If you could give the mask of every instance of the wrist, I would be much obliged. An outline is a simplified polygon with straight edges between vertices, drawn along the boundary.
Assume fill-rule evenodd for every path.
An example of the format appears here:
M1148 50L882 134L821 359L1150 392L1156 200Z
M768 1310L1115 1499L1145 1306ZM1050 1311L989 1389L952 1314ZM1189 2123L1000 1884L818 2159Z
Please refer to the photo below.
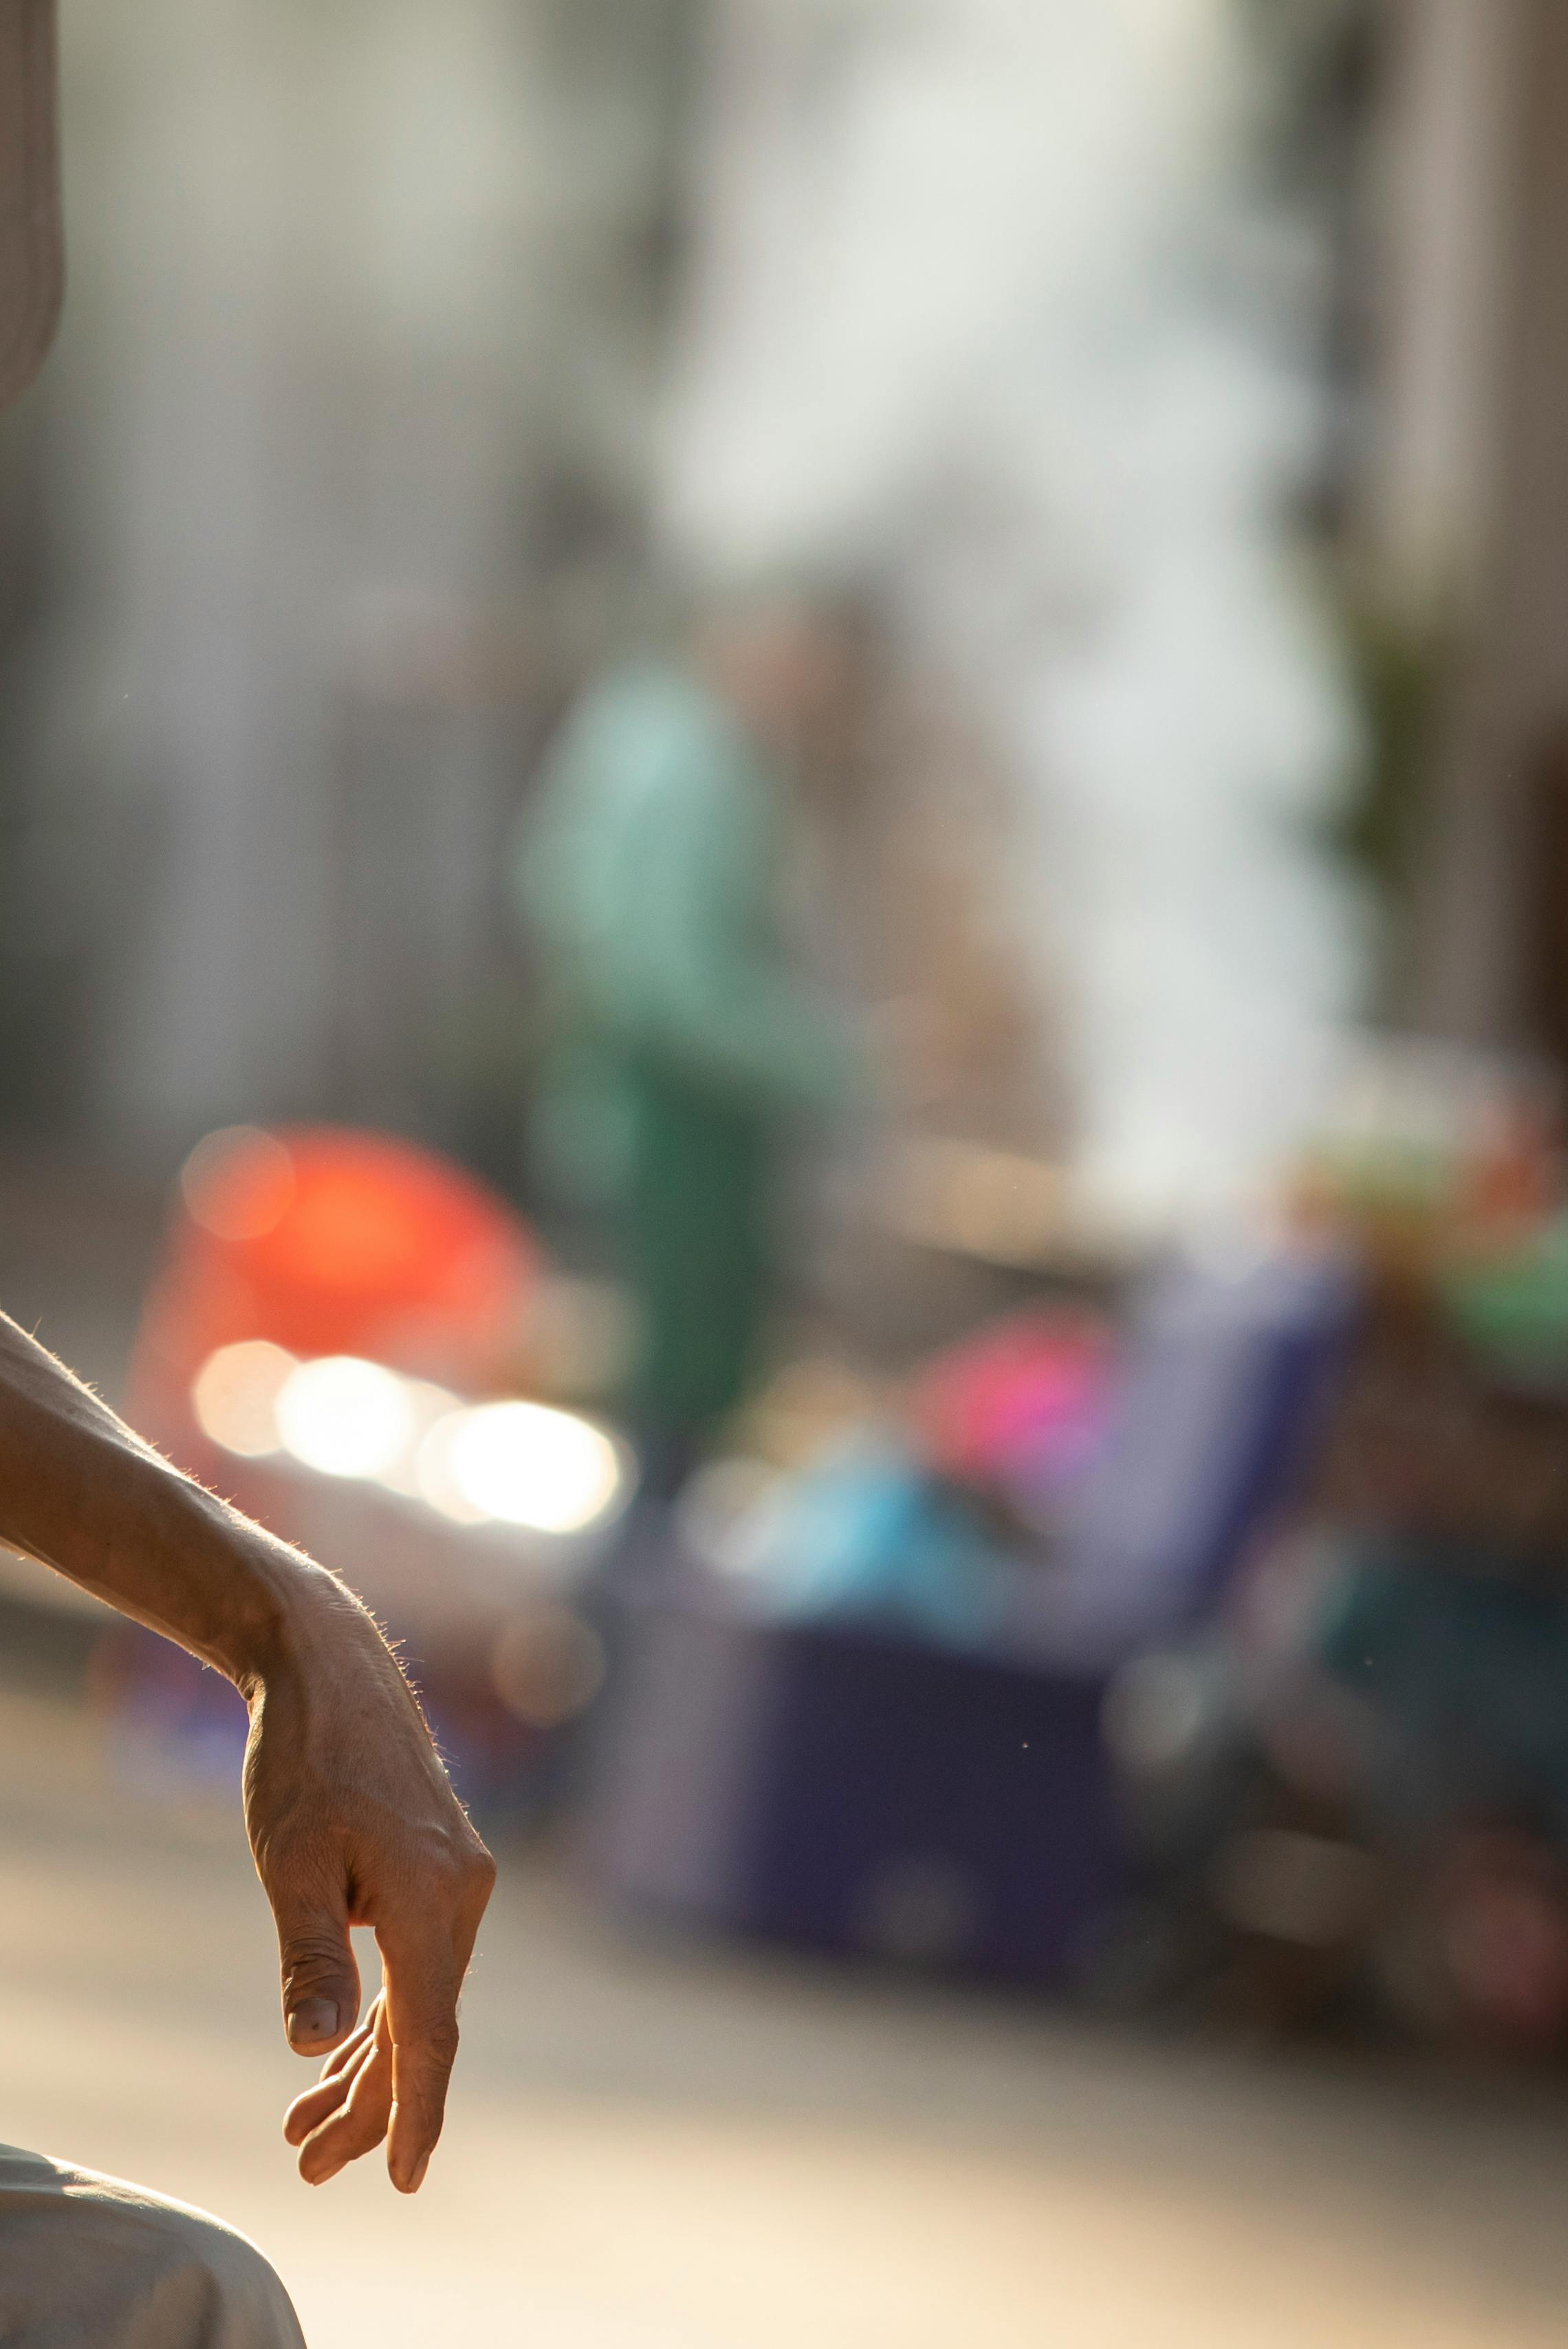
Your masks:
M198 1487L182 1485L177 1498L182 1522L175 1541L184 1553L186 1587L201 1597L189 1622L167 1627L233 1682L248 1701L269 1684L297 1672L327 1635L330 1622L357 1605L337 1579L313 1561Z

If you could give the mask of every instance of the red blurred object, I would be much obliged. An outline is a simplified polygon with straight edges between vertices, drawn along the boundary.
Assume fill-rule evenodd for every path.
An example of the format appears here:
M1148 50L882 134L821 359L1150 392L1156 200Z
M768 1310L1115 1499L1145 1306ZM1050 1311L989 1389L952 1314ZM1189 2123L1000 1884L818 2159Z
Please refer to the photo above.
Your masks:
M400 1141L351 1130L305 1128L270 1132L244 1128L209 1137L188 1160L159 1268L146 1300L132 1376L132 1411L140 1424L188 1456L192 1432L188 1394L196 1371L220 1346L263 1338L304 1358L357 1354L479 1394L502 1382L542 1259L527 1226L504 1201L449 1161Z
M1457 1838L1442 1886L1443 1953L1458 2002L1459 2025L1471 2035L1514 2051L1543 2051L1561 2046L1568 2033L1568 1887L1560 1857L1542 1841L1519 1830L1477 1828Z

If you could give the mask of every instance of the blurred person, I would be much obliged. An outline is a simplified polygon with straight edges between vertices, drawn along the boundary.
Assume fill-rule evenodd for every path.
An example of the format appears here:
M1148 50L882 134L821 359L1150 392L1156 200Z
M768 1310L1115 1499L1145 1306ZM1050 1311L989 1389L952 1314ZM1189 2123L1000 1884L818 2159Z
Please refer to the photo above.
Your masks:
M452 1793L413 1695L372 1619L337 1579L175 1471L18 1328L0 1315L0 1541L42 1562L229 1676L250 1708L244 1800L253 1853L278 1926L286 2034L299 2054L330 2056L320 2083L294 2101L285 2125L307 2181L319 2184L386 2139L393 2184L417 2191L439 2135L457 2038L457 2000L494 1876L493 1864ZM303 2339L281 2281L246 2240L200 2211L48 2158L0 2147L0 2337L32 2349L294 2349ZM47 348L60 285L52 0L0 0L0 401L25 389ZM362 2023L351 1925L375 1930L384 1982Z
M569 719L519 836L515 887L524 918L542 956L563 1034L535 1125L540 1157L573 1199L597 1201L616 1234L641 1315L641 1352L628 1404L644 1446L647 1490L668 1495L746 1389L774 1284L769 1205L782 1150L795 1119L841 1103L851 1085L855 1059L846 1033L789 967L777 905L793 823L833 814L833 789L853 768L846 752L867 667L865 619L847 604L780 591L728 609L695 630L686 658L631 666L596 685Z

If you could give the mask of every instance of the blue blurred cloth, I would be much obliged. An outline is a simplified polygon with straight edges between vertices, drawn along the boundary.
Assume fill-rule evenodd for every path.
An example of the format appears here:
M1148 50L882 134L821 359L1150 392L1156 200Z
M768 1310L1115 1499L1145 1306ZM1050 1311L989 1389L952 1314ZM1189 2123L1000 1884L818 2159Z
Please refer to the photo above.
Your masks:
M848 1447L799 1479L769 1512L766 1528L750 1560L763 1609L784 1619L856 1620L910 1631L939 1644L969 1649L993 1641L1004 1620L1003 1560L961 1498L931 1479L915 1460L893 1447L867 1442Z

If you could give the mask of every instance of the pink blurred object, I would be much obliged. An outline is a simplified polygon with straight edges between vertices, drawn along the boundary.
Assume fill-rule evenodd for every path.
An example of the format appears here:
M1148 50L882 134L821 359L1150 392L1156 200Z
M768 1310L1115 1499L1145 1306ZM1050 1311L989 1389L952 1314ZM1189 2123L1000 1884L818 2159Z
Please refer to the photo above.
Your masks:
M1108 1431L1117 1385L1116 1348L1108 1325L1083 1312L1033 1310L1011 1317L935 1359L919 1380L913 1399L914 1423L927 1457L937 1471L963 1483L1001 1485L1023 1495L1042 1497L1070 1483L1096 1456Z

